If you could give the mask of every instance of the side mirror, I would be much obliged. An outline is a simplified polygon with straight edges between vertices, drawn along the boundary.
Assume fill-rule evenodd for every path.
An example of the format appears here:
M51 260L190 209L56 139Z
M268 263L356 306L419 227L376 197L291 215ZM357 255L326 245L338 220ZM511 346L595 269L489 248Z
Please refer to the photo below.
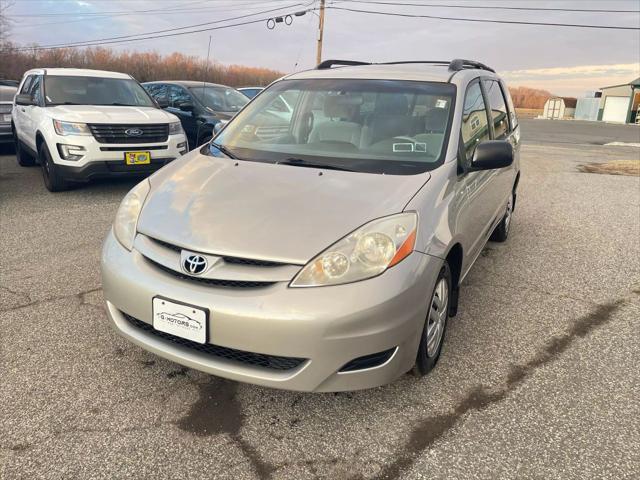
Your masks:
M16 95L15 100L16 105L30 106L37 105L37 101L34 100L30 94L20 94Z
M161 109L163 109L169 107L169 102L167 98L165 97L161 97L156 99L156 102Z
M224 126L224 125L226 122L219 121L213 125L213 131L214 135L220 132Z
M179 108L180 110L190 112L194 110L194 106L192 103L188 102L184 102L179 105Z
M477 145L471 164L470 171L488 170L502 168L510 166L513 162L514 158L512 145L508 141L500 140L483 141Z

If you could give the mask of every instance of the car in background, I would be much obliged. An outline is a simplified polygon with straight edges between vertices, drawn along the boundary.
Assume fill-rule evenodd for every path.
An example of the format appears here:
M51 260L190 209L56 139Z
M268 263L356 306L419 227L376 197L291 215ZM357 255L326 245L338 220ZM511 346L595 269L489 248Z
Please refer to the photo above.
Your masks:
M212 138L215 126L222 126L248 103L248 99L234 88L214 83L190 81L156 81L141 84L157 102L180 119L188 140L190 149L207 142Z
M17 91L16 87L0 85L0 144L13 142L13 138L11 126L11 113L12 111L14 98Z
M15 80L1 79L0 80L0 86L8 86L17 88L18 87L20 82Z
M18 163L22 166L41 164L45 187L52 192L68 189L74 182L85 182L97 177L136 176L151 173L187 152L186 139L179 119L161 109L140 84L128 74L95 70L60 68L30 70L25 74L15 97L12 113L12 126Z
M241 87L237 89L237 90L247 97L247 98L252 99L257 95L264 90L264 87Z

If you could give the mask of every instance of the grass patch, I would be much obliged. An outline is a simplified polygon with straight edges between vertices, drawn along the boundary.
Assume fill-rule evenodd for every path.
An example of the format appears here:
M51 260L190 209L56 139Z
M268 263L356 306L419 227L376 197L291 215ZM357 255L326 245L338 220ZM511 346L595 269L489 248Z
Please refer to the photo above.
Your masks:
M582 172L589 173L607 174L614 175L619 175L640 176L640 160L621 160L617 161L611 161L603 163L593 163L585 165L580 165L579 168Z

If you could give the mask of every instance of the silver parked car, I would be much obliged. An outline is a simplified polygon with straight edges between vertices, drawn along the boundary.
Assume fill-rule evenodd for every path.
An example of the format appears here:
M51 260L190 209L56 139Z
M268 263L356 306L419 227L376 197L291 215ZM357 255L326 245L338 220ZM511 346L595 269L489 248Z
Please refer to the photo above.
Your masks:
M337 391L367 388L389 383L411 369L422 375L433 369L440 355L448 319L456 313L459 286L490 237L503 242L509 233L519 177L519 129L508 89L492 69L474 61L456 60L449 62L400 62L381 64L326 60L315 69L278 79L223 127L209 144L174 161L132 189L123 200L102 252L103 287L110 319L121 334L141 347L185 366L235 380L279 388L306 391ZM283 95L290 101L293 110L283 131L283 118L268 114ZM278 126L279 135L257 135L274 124Z

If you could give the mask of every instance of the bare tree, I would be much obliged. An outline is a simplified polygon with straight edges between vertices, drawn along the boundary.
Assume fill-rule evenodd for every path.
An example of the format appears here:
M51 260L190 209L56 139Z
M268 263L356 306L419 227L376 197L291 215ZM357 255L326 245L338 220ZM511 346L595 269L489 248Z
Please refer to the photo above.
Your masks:
M12 20L8 16L8 9L14 4L13 0L0 0L0 48L6 47L9 42L9 35L11 27Z

